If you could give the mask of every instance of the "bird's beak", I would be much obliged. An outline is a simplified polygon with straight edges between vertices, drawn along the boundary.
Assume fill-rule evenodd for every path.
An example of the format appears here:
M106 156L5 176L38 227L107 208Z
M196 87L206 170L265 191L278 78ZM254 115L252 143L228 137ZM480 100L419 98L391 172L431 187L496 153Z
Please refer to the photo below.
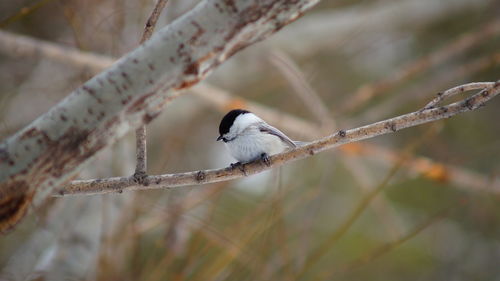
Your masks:
M223 139L222 135L218 137L217 140L218 141L222 140Z

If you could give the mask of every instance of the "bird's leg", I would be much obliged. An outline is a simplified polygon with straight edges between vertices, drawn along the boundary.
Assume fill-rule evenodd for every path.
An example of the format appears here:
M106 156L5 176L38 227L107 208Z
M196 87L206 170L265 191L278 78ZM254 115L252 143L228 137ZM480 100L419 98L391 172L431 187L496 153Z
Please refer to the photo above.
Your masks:
M237 163L231 163L230 166L232 169L238 168L246 177L247 175L245 169L244 164L243 164L240 162L235 162Z
M261 159L265 165L269 167L271 165L271 161L267 153L262 153L261 155Z

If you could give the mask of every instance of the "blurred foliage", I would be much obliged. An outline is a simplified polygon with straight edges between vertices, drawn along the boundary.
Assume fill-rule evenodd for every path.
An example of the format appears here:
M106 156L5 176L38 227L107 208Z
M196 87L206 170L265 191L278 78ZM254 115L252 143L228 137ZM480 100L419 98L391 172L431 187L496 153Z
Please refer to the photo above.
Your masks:
M89 267L87 280L432 280L496 280L500 275L500 208L498 192L478 191L456 186L444 177L411 173L406 167L368 155L354 156L336 151L323 153L268 173L243 180L204 186L130 193L132 199L123 204L117 215L108 217L118 225L108 233L103 230L100 252L95 254L95 266ZM418 22L395 22L372 31L369 24L353 27L351 33L330 44L318 41L315 51L291 57L343 129L373 122L420 108L438 92L466 82L498 80L500 71L499 32L438 64L427 67L348 112L342 106L359 89L402 70L404 66L436 52L464 34L479 32L486 24L498 19L499 1L479 1L474 6L448 0L449 11ZM33 1L0 1L0 25L3 29L91 52L119 56L137 45L153 1L33 0ZM434 133L427 134L429 126L413 128L368 141L399 153L416 140L423 139L410 156L424 156L436 161L470 170L494 182L500 175L500 134L499 117L500 99L496 98L484 109L437 122ZM157 174L220 167L230 163L223 148L214 142L219 119L223 115L186 93L149 126L149 172ZM53 106L72 89L92 75L43 58L12 58L2 53L0 57L0 137L7 137ZM284 77L268 60L271 43L258 54L245 52L232 59L245 78L236 80L234 71L218 71L210 79L237 95L310 120L314 119ZM15 232L0 238L0 267L6 266L11 258L36 232L46 228L51 205L64 204L65 198L50 201L21 224ZM332 17L354 12L360 15L395 5L397 1L346 1L324 1L303 17L311 19L329 12ZM104 157L113 160L109 166L100 158L93 164L98 171L82 172L90 178L130 174L133 163L133 137L123 139L129 149L115 149ZM192 7L198 1L170 0L159 24L164 26ZM483 66L454 73L480 57L491 61ZM110 206L109 195L103 195L103 207ZM381 190L373 199L367 199L377 186ZM256 65L245 64L245 53ZM286 29L302 25L300 20ZM357 161L349 166L347 157ZM98 216L107 217L105 209Z

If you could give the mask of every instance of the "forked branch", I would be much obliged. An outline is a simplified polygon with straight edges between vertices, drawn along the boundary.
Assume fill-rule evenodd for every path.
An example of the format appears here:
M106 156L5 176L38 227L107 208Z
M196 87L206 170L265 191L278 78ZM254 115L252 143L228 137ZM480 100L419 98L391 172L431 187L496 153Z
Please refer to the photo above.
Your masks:
M147 173L147 132L146 125L144 124L136 129L136 167L134 175L136 181L142 184L144 183L144 179ZM150 39L153 33L160 15L168 0L158 0L155 5L155 6L146 23L143 34L141 38L140 43L141 44Z
M197 185L213 183L235 179L254 174L283 165L294 160L305 158L313 155L319 152L345 144L395 132L399 130L442 119L451 117L457 114L474 110L483 106L494 97L500 94L500 81L498 82L470 83L453 88L446 92L456 93L458 89L463 89L468 91L481 89L481 91L460 101L448 105L437 107L431 107L427 106L420 110L375 123L345 131L341 130L329 136L287 152L271 156L271 163L269 167L257 160L244 165L244 174L240 169L231 167L220 169L196 171L182 173L148 176L148 185L138 185L132 178L122 177L88 180L77 180L58 190L53 195L62 196L72 194L99 194L129 190L138 190L168 188L191 185ZM439 98L440 102L452 94ZM433 101L430 105L435 106L437 102Z
M98 152L112 144L127 132L151 121L160 113L169 96L177 91L188 88L200 81L231 56L248 46L264 39L300 17L320 0L299 0L295 1L277 0L248 1L244 0L202 0L192 9L156 33L152 38L74 91L49 111L20 131L0 143L0 232L12 228L25 214L29 206L38 204L72 178L86 162Z

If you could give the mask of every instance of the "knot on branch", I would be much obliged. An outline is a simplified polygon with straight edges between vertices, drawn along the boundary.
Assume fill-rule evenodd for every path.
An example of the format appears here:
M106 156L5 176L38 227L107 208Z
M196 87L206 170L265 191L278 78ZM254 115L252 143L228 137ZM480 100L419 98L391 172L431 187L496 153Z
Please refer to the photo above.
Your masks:
M149 178L145 171L136 171L132 177L132 180L136 183L140 185L147 186L149 185Z
M396 132L397 131L397 127L395 126L397 126L395 122L387 122L384 124L384 128L389 129L393 132Z
M196 173L196 178L197 182L201 182L201 181L205 180L206 176L205 172L203 171L198 171L197 175Z

